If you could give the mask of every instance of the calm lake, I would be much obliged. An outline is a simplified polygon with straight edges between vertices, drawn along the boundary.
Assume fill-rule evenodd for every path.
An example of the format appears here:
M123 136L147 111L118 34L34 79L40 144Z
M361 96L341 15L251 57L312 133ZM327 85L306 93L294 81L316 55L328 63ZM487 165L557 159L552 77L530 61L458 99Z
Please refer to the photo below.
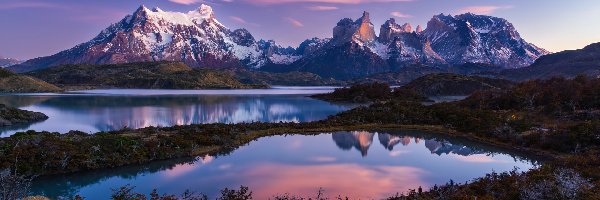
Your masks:
M312 94L332 92L333 87L275 87L271 89L219 90L147 90L125 89L79 91L57 94L34 94L0 95L0 103L28 110L42 112L49 116L48 120L37 123L0 128L0 137L7 137L19 131L34 130L66 133L71 130L78 130L90 133L101 131L119 130L126 127L135 129L151 126L168 126L207 123L233 123L258 121L269 122L300 122L320 120L337 113L351 108L357 105L339 104L334 104L306 97Z
M278 136L262 138L223 156L205 156L194 158L156 162L140 166L133 166L51 177L43 177L34 182L32 193L45 195L52 198L73 196L78 194L89 199L109 199L112 188L117 188L128 184L135 187L134 191L146 194L157 188L160 193L181 194L187 189L205 194L214 199L222 188L237 188L241 185L248 186L253 192L255 199L264 199L285 193L296 195L315 197L320 187L326 196L333 197L340 195L363 199L378 199L421 186L426 189L436 184L444 184L451 180L462 183L484 175L493 171L500 172L509 171L516 168L520 171L527 170L537 165L537 162L484 145L445 137L439 134L411 131L382 131L378 132L356 131L330 133L308 136L300 135Z

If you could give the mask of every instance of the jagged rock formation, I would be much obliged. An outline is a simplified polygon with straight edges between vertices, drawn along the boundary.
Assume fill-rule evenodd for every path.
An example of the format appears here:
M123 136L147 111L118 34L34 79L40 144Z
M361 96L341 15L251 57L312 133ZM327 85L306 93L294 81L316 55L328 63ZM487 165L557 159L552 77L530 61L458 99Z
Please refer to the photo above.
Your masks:
M305 71L315 73L325 77L331 77L339 79L352 79L382 73L402 71L406 69L412 70L417 66L427 71L443 71L450 72L454 69L450 66L466 66L461 68L459 72L470 73L467 64L493 65L496 69L509 68L515 68L527 66L540 56L548 53L547 51L527 42L520 37L514 26L504 19L482 15L466 14L454 16L437 15L430 20L425 30L419 25L414 32L411 24L398 25L394 19L387 20L380 28L380 35L375 37L373 25L368 12L364 12L362 17L355 21L349 18L341 19L333 29L333 38L325 43L319 43L320 48L311 48L310 52L289 66L283 67L284 70L295 71ZM281 67L275 70L282 71Z

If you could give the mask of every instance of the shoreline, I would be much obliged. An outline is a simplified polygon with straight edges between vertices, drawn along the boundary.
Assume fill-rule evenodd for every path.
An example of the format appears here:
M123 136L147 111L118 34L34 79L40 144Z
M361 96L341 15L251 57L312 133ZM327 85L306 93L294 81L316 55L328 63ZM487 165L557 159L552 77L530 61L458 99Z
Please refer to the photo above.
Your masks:
M543 160L555 160L565 155L552 152L539 150L528 148L516 148L508 144L474 136L467 133L458 132L441 126L429 125L408 125L386 124L374 124L326 126L311 126L313 122L301 124L275 124L269 123L256 125L256 126L267 125L279 126L273 128L249 130L245 133L238 133L241 137L237 138L230 143L221 145L207 145L193 149L187 149L182 151L177 155L162 159L155 159L141 160L138 162L123 163L122 165L100 167L85 169L75 169L65 172L39 173L34 175L40 177L58 175L73 174L98 170L103 170L142 164L160 161L189 158L206 155L217 155L224 152L229 152L264 137L290 135L315 135L332 132L364 130L368 131L403 130L413 130L426 132L454 138L467 140L473 142L492 146L504 151L517 153L525 156ZM184 129L191 128L195 126L211 126L213 125L226 127L230 125L216 124L204 124L200 125L191 125L168 127L162 129L173 129L170 131L150 135L143 133L149 129L157 129L154 127L150 127L132 130L123 130L114 132L106 133L101 132L89 135L88 137L102 137L97 134L109 134L120 137L137 138L148 141L158 137L170 137L174 136ZM35 137L36 135L51 134L49 133L35 133L29 136ZM243 126L252 126L254 124L244 124ZM7 138L0 138L1 142ZM203 134L200 132L192 134Z

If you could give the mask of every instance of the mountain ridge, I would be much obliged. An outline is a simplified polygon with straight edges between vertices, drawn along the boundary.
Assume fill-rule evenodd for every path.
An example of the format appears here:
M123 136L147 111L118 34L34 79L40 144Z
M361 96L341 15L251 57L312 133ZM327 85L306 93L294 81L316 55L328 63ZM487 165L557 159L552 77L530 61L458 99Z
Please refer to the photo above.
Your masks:
M69 49L50 56L32 59L8 69L18 72L26 72L63 64L115 64L133 62L160 61L179 61L196 68L242 68L281 72L298 71L315 73L325 78L350 79L386 72L401 71L405 66L422 65L437 67L445 67L467 63L483 63L496 65L500 68L518 68L528 65L540 56L549 52L523 40L514 27L505 19L481 15L467 14L453 16L437 15L432 18L425 29L418 25L415 31L409 23L400 25L392 18L381 25L379 36L375 32L375 25L371 22L369 12L363 12L362 16L356 20L345 18L339 21L333 29L333 37L325 39L314 38L305 40L297 48L283 47L271 40L256 40L252 34L245 29L231 30L217 20L211 7L203 4L198 9L185 13L164 11L158 8L151 9L141 6L132 14L105 29L93 39Z

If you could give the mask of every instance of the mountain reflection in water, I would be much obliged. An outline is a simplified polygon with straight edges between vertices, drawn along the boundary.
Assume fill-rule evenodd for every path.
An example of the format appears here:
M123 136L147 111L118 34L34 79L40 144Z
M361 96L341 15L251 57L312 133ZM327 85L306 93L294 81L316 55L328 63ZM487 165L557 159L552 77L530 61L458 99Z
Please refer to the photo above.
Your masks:
M480 149L479 151L463 145L454 145L446 140L428 139L424 139L423 137L413 136L400 136L383 133L360 131L353 131L348 133L344 132L338 133L333 133L332 137L338 147L343 150L351 150L353 147L360 152L363 157L367 156L369 148L373 142L374 135L377 134L381 145L387 150L392 151L396 145L401 144L405 146L409 145L413 140L416 145L424 140L425 146L433 154L441 155L444 154L451 154L449 153L465 156L484 153Z
M255 199L267 199L274 195L287 193L304 196L314 196L319 188L323 188L327 196L347 195L353 199L379 199L419 187L427 188L436 184L443 184L450 180L465 182L494 171L500 172L512 170L517 167L521 170L527 170L535 166L535 161L482 144L451 138L438 134L415 131L390 131L382 132L355 131L347 132L326 133L318 135L299 135L277 136L261 138L237 149L222 155L208 155L195 158L155 162L138 166L129 166L106 170L102 170L41 178L35 181L32 190L33 194L43 194L53 198L73 196L79 194L91 200L109 198L112 189L129 184L136 187L134 191L148 194L155 188L161 193L179 194L188 189L206 194L211 198L217 196L222 188L236 188L242 185L248 186L253 192Z
M332 104L300 95L201 95L157 96L71 95L69 96L0 96L0 103L16 106L23 109L41 112L46 114L51 118L42 122L10 127L3 127L0 131L1 136L6 137L18 131L23 131L31 129L40 131L65 132L72 130L78 130L86 132L109 131L130 128L134 129L152 126L169 126L208 123L216 123L265 122L302 122L320 120L337 113L351 108L355 105Z

